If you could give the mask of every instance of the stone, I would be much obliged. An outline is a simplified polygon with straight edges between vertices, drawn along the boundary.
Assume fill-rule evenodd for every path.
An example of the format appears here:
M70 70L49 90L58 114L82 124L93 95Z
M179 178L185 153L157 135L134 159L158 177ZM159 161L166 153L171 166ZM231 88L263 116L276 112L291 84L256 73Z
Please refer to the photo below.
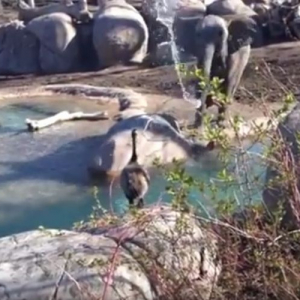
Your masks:
M165 42L163 42L157 45L156 49L152 52L144 63L151 66L158 66L175 64L182 63L192 60L191 56L177 49L177 47L175 43L174 47L176 49L172 50L173 44L169 41ZM178 62L174 61L174 55L173 51L176 51L175 55L177 55L179 60Z
M194 9L186 9L177 12L174 20L173 27L175 39L178 48L186 53L193 54L195 57L197 52L196 37L196 26L199 21L203 19L205 15L205 11L198 10Z
M37 37L40 43L39 58L39 62L41 69L44 73L62 73L76 70L79 66L80 57L79 44L77 37L76 29L73 25L71 17L63 13L50 13L52 14L43 15L32 20L26 26L27 30Z
M37 38L31 33L27 30L23 22L17 20L1 25L0 26L0 74L24 74L37 73L39 70L39 63L38 59L39 43Z
M203 2L199 0L189 0L171 1L167 1L159 0L161 1L151 0L143 0L141 7L141 13L145 19L149 30L149 50L150 52L163 42L170 41L172 37L170 31L174 25L170 20L174 19L175 27L176 25L176 15L186 14L190 14L191 12L202 15L205 14L206 8Z
M29 231L6 237L0 239L0 250L1 254L0 263L0 299L21 300L62 299L67 300L82 299L80 300L101 299L118 300L120 299L137 300L171 299L171 292L163 288L167 286L176 288L182 286L176 295L185 296L189 288L198 293L201 299L208 300L212 290L219 276L221 267L217 259L217 241L215 236L201 225L192 214L176 211L166 206L143 209L139 218L128 214L114 222L110 221L109 217L94 221L79 227L77 231L46 229Z
M120 64L141 64L146 56L148 49L149 32L145 21L139 12L131 5L124 0L115 0L111 1L107 0L101 0L99 3L99 10L95 13L93 29L93 43L98 59L99 68L105 68Z

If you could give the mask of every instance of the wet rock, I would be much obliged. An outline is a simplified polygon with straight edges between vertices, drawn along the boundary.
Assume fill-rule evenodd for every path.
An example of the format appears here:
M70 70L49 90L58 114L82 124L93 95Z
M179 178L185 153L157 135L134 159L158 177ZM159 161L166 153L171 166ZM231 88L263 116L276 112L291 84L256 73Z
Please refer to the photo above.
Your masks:
M159 1L151 0L143 0L141 4L141 14L145 20L149 30L149 43L148 48L149 52L153 52L157 45L163 42L168 41L171 39L171 34L170 36L168 25L164 24L164 20L161 20L160 15L159 17L158 9L162 9L159 6Z
M176 64L186 62L191 60L192 58L190 55L186 54L181 51L180 52L175 44L174 47L171 42L162 42L156 46L156 49L151 53L150 54L144 62L146 65L151 66L160 66L165 65ZM178 60L180 61L174 61L174 56L176 59L176 55ZM172 46L175 49L173 50L172 51ZM172 52L175 51L175 54Z
M196 56L197 47L195 42L196 38L196 26L199 21L205 16L205 10L189 9L178 11L175 17L173 27L175 39L177 46L180 50L193 55Z
M196 11L196 12L204 15L206 8L203 2L199 0L191 0L169 1L143 0L141 7L141 12L147 23L149 30L150 35L149 42L149 51L151 52L160 44L167 41L171 40L170 30L172 30L173 22L173 17L176 23L175 14L180 14L189 11Z
M16 20L16 21L11 22L0 26L0 74L22 74L37 73L39 70L39 63L38 59L39 43L37 38L33 34L29 32L21 21Z
M174 16L182 11L191 11L195 10L204 14L206 10L205 4L200 0L181 0L173 2L174 1L166 1L144 0L142 4L141 10L145 16L151 16L152 20L163 19L163 16L167 18Z
M80 232L49 230L38 230L26 232L0 239L1 252L0 267L0 299L21 300L55 299L73 300L101 299L105 293L105 299L115 300L124 299L172 299L170 293L164 288L165 284L176 287L180 284L181 289L175 293L183 297L191 286L204 300L208 299L220 273L220 266L216 259L216 240L214 236L200 225L192 215L176 212L167 207L159 207L144 210L144 215L140 221L129 215L109 226L94 222L81 228ZM186 225L180 227L178 221Z

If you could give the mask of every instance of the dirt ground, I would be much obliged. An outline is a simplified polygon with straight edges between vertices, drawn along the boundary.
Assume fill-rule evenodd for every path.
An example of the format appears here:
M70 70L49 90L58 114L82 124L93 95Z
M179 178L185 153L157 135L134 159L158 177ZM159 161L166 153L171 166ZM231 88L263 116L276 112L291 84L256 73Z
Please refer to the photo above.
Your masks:
M245 105L258 112L258 104L262 102L268 103L268 107L272 103L280 103L286 93L292 92L298 97L300 82L300 70L299 66L300 58L300 42L294 41L293 42L283 43L252 50L251 59L243 76L242 81L236 95L234 104L235 110L240 111L241 107ZM48 84L77 83L89 84L97 86L105 86L131 88L144 94L147 94L149 101L157 102L162 97L171 99L174 98L181 99L182 93L174 66L165 66L148 69L141 67L131 67L117 66L109 69L96 72L77 73L39 76L30 75L20 76L0 76L0 89L5 88L18 89L18 87L31 86L36 86ZM16 17L11 11L3 14L0 18L0 23Z

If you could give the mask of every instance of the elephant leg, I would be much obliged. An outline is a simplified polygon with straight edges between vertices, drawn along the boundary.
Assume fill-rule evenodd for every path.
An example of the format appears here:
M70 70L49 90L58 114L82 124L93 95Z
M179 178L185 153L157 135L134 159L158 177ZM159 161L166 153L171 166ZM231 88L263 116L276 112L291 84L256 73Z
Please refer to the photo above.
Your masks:
M238 87L244 71L246 67L249 60L251 48L250 45L248 45L241 48L237 51L235 53L231 54L228 60L228 64L227 75L225 81L225 92L228 100L232 100ZM218 112L218 116L217 123L219 124L225 121L227 109L226 104L222 104L219 108Z
M231 99L233 98L237 89L241 79L244 71L248 63L250 57L251 47L252 46L248 45L241 48L236 52L232 54L229 58L228 67L228 71L226 88L227 96L230 100Z

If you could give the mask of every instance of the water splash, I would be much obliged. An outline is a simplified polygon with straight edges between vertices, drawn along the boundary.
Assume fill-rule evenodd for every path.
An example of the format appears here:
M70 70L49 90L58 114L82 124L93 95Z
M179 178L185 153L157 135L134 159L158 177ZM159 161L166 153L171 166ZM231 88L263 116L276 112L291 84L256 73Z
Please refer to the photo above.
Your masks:
M155 0L155 7L157 14L157 20L166 26L167 29L170 36L170 41L172 57L175 67L178 79L179 85L180 85L183 97L184 100L191 103L197 107L200 107L201 101L196 99L189 93L184 85L182 77L180 71L177 67L180 63L180 58L178 49L175 41L175 37L173 29L173 25L175 17L177 6L177 0Z

